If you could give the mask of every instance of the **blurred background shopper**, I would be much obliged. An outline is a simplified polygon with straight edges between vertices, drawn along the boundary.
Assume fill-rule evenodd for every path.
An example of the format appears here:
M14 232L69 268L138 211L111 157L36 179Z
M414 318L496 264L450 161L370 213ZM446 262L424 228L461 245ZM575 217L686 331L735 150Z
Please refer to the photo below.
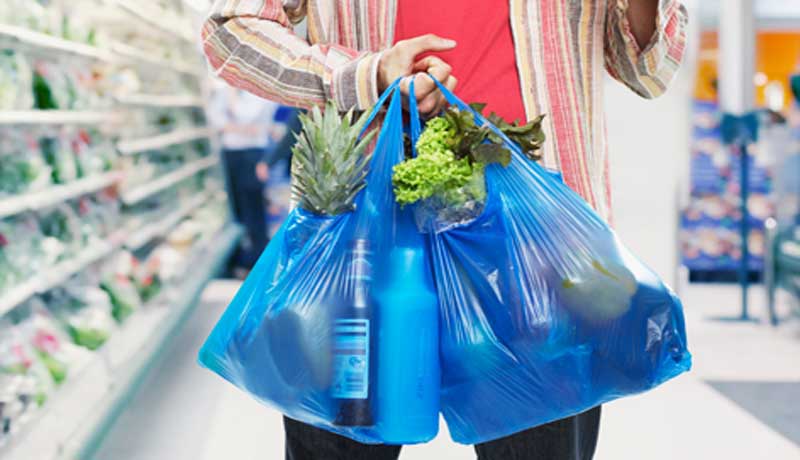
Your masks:
M269 241L267 225L266 203L264 197L264 187L268 177L268 156L274 150L273 139L280 139L286 128L275 121L275 116L280 106L276 103L221 83L217 89L213 99L210 113L213 123L221 132L222 153L235 218L246 227L246 234L232 262L235 274L240 277L253 266Z

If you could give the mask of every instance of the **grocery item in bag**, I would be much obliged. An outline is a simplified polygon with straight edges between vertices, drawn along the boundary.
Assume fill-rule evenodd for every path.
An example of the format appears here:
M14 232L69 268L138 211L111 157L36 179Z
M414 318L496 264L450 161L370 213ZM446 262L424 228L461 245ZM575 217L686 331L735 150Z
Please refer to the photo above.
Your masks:
M372 155L365 155L372 133L358 137L377 115L380 105L369 115L354 121L351 113L340 118L331 104L323 114L317 109L303 119L303 130L294 149L296 192L300 202L268 246L200 351L200 363L291 418L367 443L418 443L433 439L438 429L439 396L438 327L432 280L424 262L424 240L416 230L411 213L395 204L390 184L392 167L403 159L401 100L396 84L382 96L382 101L392 99Z

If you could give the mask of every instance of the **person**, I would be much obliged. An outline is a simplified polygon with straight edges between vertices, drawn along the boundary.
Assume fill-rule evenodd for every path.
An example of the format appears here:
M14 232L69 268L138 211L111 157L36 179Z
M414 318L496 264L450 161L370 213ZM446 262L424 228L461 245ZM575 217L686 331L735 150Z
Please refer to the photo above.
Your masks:
M687 12L679 0L341 0L218 0L203 28L204 50L213 69L229 83L263 97L303 108L333 100L339 109L367 110L394 79L423 72L432 74L466 102L487 102L487 113L492 110L508 120L531 119L541 113L547 113L543 165L560 171L566 184L576 191L602 216L610 220L609 165L605 131L602 68L645 99L663 94L681 62L685 49ZM580 414L474 447L480 460L592 459L599 433L600 407ZM287 460L377 459L398 459L400 446L368 446L285 418ZM429 78L416 78L415 95L421 112L434 115L445 105L444 99ZM293 34L293 25L303 18L307 21L308 39ZM409 80L404 78L402 89L407 94Z
M222 82L213 96L209 111L210 122L220 130L222 153L228 184L232 199L232 207L236 220L243 224L246 230L246 237L233 259L234 274L240 271L242 275L253 266L267 245L269 239L266 220L266 207L263 191L268 175L267 159L271 153L269 147L275 138L281 137L280 126L274 122L274 116L279 107L277 103L266 100L251 93L230 87Z

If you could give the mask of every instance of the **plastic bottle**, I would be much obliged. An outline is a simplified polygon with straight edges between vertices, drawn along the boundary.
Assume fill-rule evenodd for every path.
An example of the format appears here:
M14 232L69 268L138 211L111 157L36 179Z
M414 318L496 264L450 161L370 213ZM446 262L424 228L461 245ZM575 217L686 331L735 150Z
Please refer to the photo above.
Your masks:
M422 248L399 247L391 251L391 277L387 286L376 295L379 316L377 374L378 391L376 415L376 427L386 444L403 444L424 442L434 438L438 430L439 396L440 384L438 302L428 273Z

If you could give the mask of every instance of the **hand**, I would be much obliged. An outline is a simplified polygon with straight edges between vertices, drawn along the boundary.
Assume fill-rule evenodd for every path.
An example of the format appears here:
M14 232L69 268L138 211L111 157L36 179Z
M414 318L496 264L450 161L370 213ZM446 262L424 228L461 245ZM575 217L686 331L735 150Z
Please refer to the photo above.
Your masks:
M439 113L447 103L446 99L432 79L419 73L414 76L415 89L418 105L418 110L424 115L435 115ZM445 62L439 58L434 56L429 56L418 61L414 65L414 70L421 73L429 74L434 77L452 92L455 88L457 84L457 79L451 74L452 68ZM401 90L407 95L410 81L407 79L401 83Z
M269 177L269 170L267 165L263 160L257 163L255 170L256 176L261 183L266 182Z
M400 41L382 55L378 69L378 88L382 92L395 80L400 77L409 76L417 72L430 72L445 84L450 76L451 68L439 58L433 57L428 57L418 61L417 56L426 52L446 51L452 49L456 46L455 41L429 34ZM435 109L441 99L441 95L435 95L438 91L432 81L420 79L415 84L415 91L420 110L423 114L428 113ZM401 90L408 95L408 82L404 82ZM454 81L450 84L455 85Z

